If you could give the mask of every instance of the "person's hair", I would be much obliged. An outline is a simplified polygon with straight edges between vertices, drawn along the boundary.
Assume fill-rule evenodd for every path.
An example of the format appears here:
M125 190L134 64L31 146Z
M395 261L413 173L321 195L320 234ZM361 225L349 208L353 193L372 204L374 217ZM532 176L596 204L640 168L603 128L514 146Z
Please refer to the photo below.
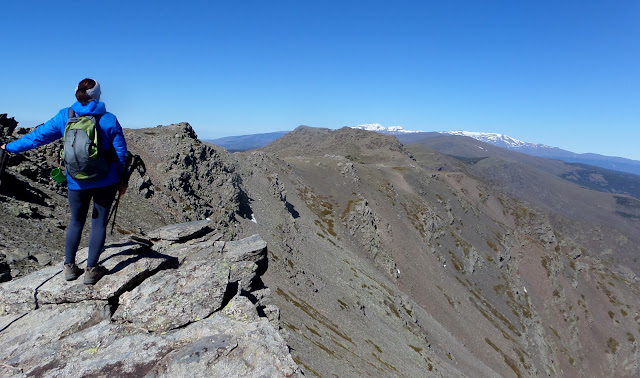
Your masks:
M76 98L81 104L85 105L94 99L88 94L87 95L87 90L95 87L96 83L93 79L86 78L79 82L79 83L75 94Z

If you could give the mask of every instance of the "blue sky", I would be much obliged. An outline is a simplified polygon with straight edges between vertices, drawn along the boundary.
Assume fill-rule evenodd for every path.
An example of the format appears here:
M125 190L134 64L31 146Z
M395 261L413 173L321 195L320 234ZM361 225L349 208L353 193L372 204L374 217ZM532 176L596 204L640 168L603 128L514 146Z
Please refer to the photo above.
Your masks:
M556 146L576 152L590 152L640 159L640 0L584 1L260 1L112 1L98 2L5 1L0 32L3 58L0 62L0 112L13 116L25 127L44 122L74 101L73 91L77 82L88 76L101 82L104 101L124 127L153 127L187 120L202 139L294 129L299 125L334 128L371 122L427 131L461 130L503 133L519 139Z

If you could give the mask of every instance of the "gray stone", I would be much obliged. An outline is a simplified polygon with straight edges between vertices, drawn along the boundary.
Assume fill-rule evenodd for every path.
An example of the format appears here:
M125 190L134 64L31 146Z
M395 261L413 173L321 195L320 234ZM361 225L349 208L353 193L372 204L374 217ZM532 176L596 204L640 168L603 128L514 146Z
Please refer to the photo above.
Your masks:
M185 241L205 234L211 231L210 221L206 220L202 220L166 226L149 233L148 237L153 240Z
M68 304L44 306L37 310L19 316L9 317L3 317L3 324L7 319L12 321L0 329L0 346L0 360L12 366L14 362L23 362L22 356L26 354L37 354L39 349L56 342L74 333L90 327L109 317L108 303L103 301L93 301L80 304ZM33 356L32 360L37 361L41 358Z
M135 287L138 283L151 276L157 272L164 269L176 268L178 264L177 258L154 251L149 251L139 254L140 244L130 243L119 247L107 249L101 256L101 264L110 271L96 284L92 286L83 284L82 276L75 281L67 282L60 278L47 281L38 289L37 298L39 304L56 303L74 303L85 300L107 300Z
M256 277L256 273L258 266L254 262L248 261L231 262L230 269L229 282L236 282L239 284L239 288L245 291L251 291L253 282Z
M22 313L24 314L7 314L9 315L0 314L0 332L4 331L7 328L16 321L22 317L27 315L27 313Z
M176 328L204 318L221 308L229 279L229 265L221 262L211 264L201 257L192 260L188 259L177 271L163 271L147 280L130 292L124 293L120 298L120 305L114 315L114 320L122 320L132 323L136 326L151 331L164 331Z
M265 241L257 234L237 241L230 241L226 243L223 250L223 254L225 259L232 262L243 261L247 261L258 262L265 258L267 245Z
M149 376L153 377L158 376L237 377L280 377L296 375L299 369L292 359L282 338L269 323L266 319L247 322L221 316L216 316L204 321L196 323L180 332L178 337L185 337L189 339L200 337L199 341L190 344L168 354L159 362Z
M47 267L31 274L6 283L0 286L0 311L7 313L20 313L34 309L41 305L53 303L75 303L87 300L107 300L129 290L149 276L162 269L176 268L178 262L176 258L154 251L140 252L146 249L137 243L128 242L107 248L101 255L101 263L110 271L95 286L88 286L83 284L82 275L76 281L65 281L60 266ZM87 248L78 252L76 261L86 261Z
M62 271L61 267L51 266L46 267L27 276L4 283L0 286L0 313L10 314L14 314L27 312L37 307L35 297L36 289L51 279L63 280Z
M160 241L155 244L156 249L166 251L166 253L177 258L181 265L188 256L202 250L208 250L209 259L213 260L221 258L222 250L226 242L217 240L222 236L219 234L212 234L214 235L204 237L200 239L190 240L183 243L176 243L172 241Z
M34 257L37 261L39 265L44 266L48 265L51 263L52 259L51 255L47 253L38 253L40 254L36 254Z
M0 368L0 373L13 375L22 372L28 376L55 377L99 376L139 376L158 377L162 376L219 377L259 377L263 376L278 377L297 375L299 369L292 359L284 341L273 326L264 318L249 322L236 320L229 317L216 315L177 330L164 333L134 333L130 328L105 321L65 337L57 337L35 348L24 343L16 345L9 355L4 355L3 364Z
M220 312L220 313L238 321L251 322L259 320L259 316L257 310L255 306L246 296L236 295Z
M280 310L277 306L273 305L269 304L271 305L266 305L263 310L267 318L274 326L275 327L280 327Z
M101 256L101 262L110 272L95 285L86 287L81 279L69 282L64 280L61 267L50 266L0 286L0 372L0 376L74 377L79 376L157 376L232 377L291 376L297 374L298 368L289 353L287 345L271 323L259 315L257 299L253 303L249 292L258 272L257 261L265 257L266 245L258 235L235 242L220 241L221 234L199 237L194 224L177 225L174 229L176 235L187 229L193 238L177 240L158 239L151 247L146 243L123 241L108 246ZM78 252L77 261L86 261L87 248ZM256 296L264 300L270 291L263 288ZM277 308L269 308L269 314L277 313Z
M24 345L19 346L13 350L9 358L4 359L4 367L11 367L22 370L28 376L51 377L73 377L93 375L104 377L111 376L136 375L149 369L150 362L163 357L169 346L165 339L148 335L133 333L125 327L113 324L106 320L92 327L80 331L63 338L54 339L38 348L29 348Z
M267 304L268 300L271 298L271 290L267 287L263 288L260 288L262 289L252 291L252 294L260 304Z

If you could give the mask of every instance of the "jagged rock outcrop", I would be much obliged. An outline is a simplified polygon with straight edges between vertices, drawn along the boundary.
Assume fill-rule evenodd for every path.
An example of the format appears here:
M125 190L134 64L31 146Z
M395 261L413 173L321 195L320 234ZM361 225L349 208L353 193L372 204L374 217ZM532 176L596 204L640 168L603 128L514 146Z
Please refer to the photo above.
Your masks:
M7 281L38 269L60 259L63 253L59 246L63 245L63 230L65 226L61 220L66 218L66 188L50 179L49 173L56 165L61 143L54 143L45 147L19 154L10 154L3 175L0 190L0 249L0 282ZM33 129L16 128L18 123L12 118L0 114L0 142L8 143L26 134ZM51 246L43 249L43 245Z
M8 115L5 113L1 114L0 115L0 136L4 141L4 137L8 135L11 135L17 126L18 124L14 117L8 118Z
M350 235L360 242L361 246L364 250L368 250L369 256L389 274L395 278L399 277L398 269L393 259L384 247L382 239L383 230L382 229L381 221L369 205L366 199L359 198L349 203L343 217L345 226L349 229ZM386 230L391 229L387 223Z
M221 233L214 233L209 220L169 226L152 232L153 241L127 240L109 245L101 256L102 263L110 272L94 286L83 285L82 278L70 282L64 281L59 267L52 266L0 285L0 361L0 375L57 377L96 376L222 376L292 376L299 372L284 341L263 310L268 292L262 285L259 276L264 271L260 266L266 257L266 243L257 235L237 241L223 242ZM78 253L78 262L87 257L85 248ZM270 305L271 313L278 312Z
M217 228L233 237L235 219L241 200L240 179L233 166L226 157L228 153L224 150L199 141L191 125L185 122L162 127L132 130L124 130L129 150L141 156L147 167L147 175L142 177L136 176L131 184L145 200L162 209L173 219L183 222L199 219L210 218ZM123 222L121 226L128 229L136 226Z
M122 197L115 225L115 236L108 235L110 239L131 233L144 234L164 225L209 218L213 226L229 238L234 238L236 234L237 213L241 210L242 192L240 188L240 179L224 150L198 141L193 128L187 123L171 125L147 129L125 130L129 151L142 156L147 168L146 174L142 176L136 173L132 175L127 194ZM55 182L49 176L50 171L57 166L61 142L56 142L17 155L11 153L0 191L0 253L0 282L23 276L44 266L60 263L63 255L64 233L68 220L68 208L66 194L66 185ZM0 136L3 142L13 141L33 130L15 127L17 123L4 116ZM84 229L83 242L87 242L90 226ZM19 228L23 233L14 233Z

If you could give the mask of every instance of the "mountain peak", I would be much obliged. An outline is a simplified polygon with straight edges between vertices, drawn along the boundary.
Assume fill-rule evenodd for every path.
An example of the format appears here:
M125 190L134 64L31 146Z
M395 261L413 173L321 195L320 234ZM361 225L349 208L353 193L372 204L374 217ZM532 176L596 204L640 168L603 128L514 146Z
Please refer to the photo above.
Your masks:
M371 124L365 124L354 126L350 126L351 128L388 134L392 135L410 133L418 133L423 131L416 131L406 130L401 126L384 126L377 123Z
M513 138L504 134L480 132L460 131L448 131L440 133L445 134L454 135L470 137L474 139L501 147L511 149L531 148L535 149L544 148L554 148L552 147L541 144L526 142Z
M336 154L344 156L374 156L378 159L384 160L389 158L402 156L403 152L402 144L395 137L381 133L368 133L360 129L345 127L335 130L320 128L305 127L301 126L265 147L264 150L276 153L281 156L322 156L328 154Z

